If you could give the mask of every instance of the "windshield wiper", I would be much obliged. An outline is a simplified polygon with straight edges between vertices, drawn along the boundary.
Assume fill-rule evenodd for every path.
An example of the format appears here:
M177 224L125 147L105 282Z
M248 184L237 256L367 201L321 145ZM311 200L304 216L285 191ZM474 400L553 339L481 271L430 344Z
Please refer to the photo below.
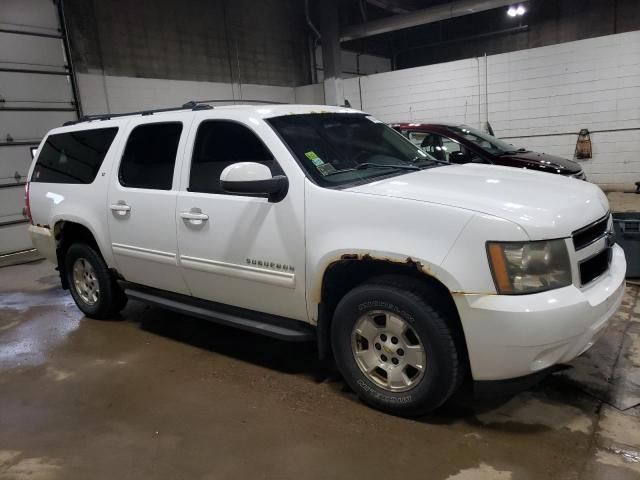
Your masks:
M337 174L367 169L370 168L390 168L403 170L407 170L418 171L422 169L414 165L390 164L380 164L370 163L362 163L357 166L353 168L342 169L331 172L324 176L329 176Z
M504 151L503 154L507 155L511 155L519 153L525 153L530 151L524 148L520 148L516 150L514 150Z
M445 161L434 158L427 158L419 156L417 156L412 159L412 162L416 162L416 163L420 161L430 162L445 165L450 165L450 162Z

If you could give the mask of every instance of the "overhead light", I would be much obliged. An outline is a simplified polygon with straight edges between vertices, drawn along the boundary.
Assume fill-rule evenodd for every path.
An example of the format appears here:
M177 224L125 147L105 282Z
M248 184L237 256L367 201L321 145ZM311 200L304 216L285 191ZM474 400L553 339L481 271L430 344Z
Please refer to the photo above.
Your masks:
M507 15L511 17L521 16L525 14L526 10L524 6L520 5L516 6L511 6L507 11Z

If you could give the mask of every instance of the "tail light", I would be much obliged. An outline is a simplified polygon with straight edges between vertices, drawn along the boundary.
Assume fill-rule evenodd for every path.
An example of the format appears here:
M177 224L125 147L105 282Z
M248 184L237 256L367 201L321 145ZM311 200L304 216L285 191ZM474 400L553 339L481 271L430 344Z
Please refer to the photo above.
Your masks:
M29 221L29 222L33 224L33 222L30 207L30 201L29 194L30 182L26 182L25 187L25 206L23 210L23 214Z

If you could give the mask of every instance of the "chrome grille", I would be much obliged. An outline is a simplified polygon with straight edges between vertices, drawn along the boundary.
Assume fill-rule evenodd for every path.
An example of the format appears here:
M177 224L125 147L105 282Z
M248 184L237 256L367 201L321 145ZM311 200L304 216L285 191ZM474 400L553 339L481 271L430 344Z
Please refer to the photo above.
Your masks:
M575 250L577 251L582 249L606 235L610 217L608 213L606 216L589 225L575 231L572 234L573 241Z
M577 230L572 233L572 239L578 260L580 283L583 286L595 280L607 271L611 261L612 255L610 227L611 221L611 214L607 215L588 225Z
M592 257L580 263L580 275L581 285L585 285L596 279L608 269L611 260L612 252L612 248L607 248L601 251Z

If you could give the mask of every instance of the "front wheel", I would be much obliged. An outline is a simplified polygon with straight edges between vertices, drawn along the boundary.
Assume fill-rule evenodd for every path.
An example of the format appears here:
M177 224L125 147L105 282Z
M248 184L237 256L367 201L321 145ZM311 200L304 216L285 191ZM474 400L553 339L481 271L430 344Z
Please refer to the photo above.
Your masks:
M82 243L77 243L70 246L65 256L65 270L70 291L78 308L89 317L99 319L107 319L120 312L127 302L127 297L114 279L102 257L89 245Z
M349 385L363 401L376 408L399 416L417 416L425 414L441 405L450 397L458 383L461 368L452 333L444 318L419 291L408 288L404 283L385 282L377 283L372 282L355 288L344 296L337 306L331 328L332 345L338 368Z

